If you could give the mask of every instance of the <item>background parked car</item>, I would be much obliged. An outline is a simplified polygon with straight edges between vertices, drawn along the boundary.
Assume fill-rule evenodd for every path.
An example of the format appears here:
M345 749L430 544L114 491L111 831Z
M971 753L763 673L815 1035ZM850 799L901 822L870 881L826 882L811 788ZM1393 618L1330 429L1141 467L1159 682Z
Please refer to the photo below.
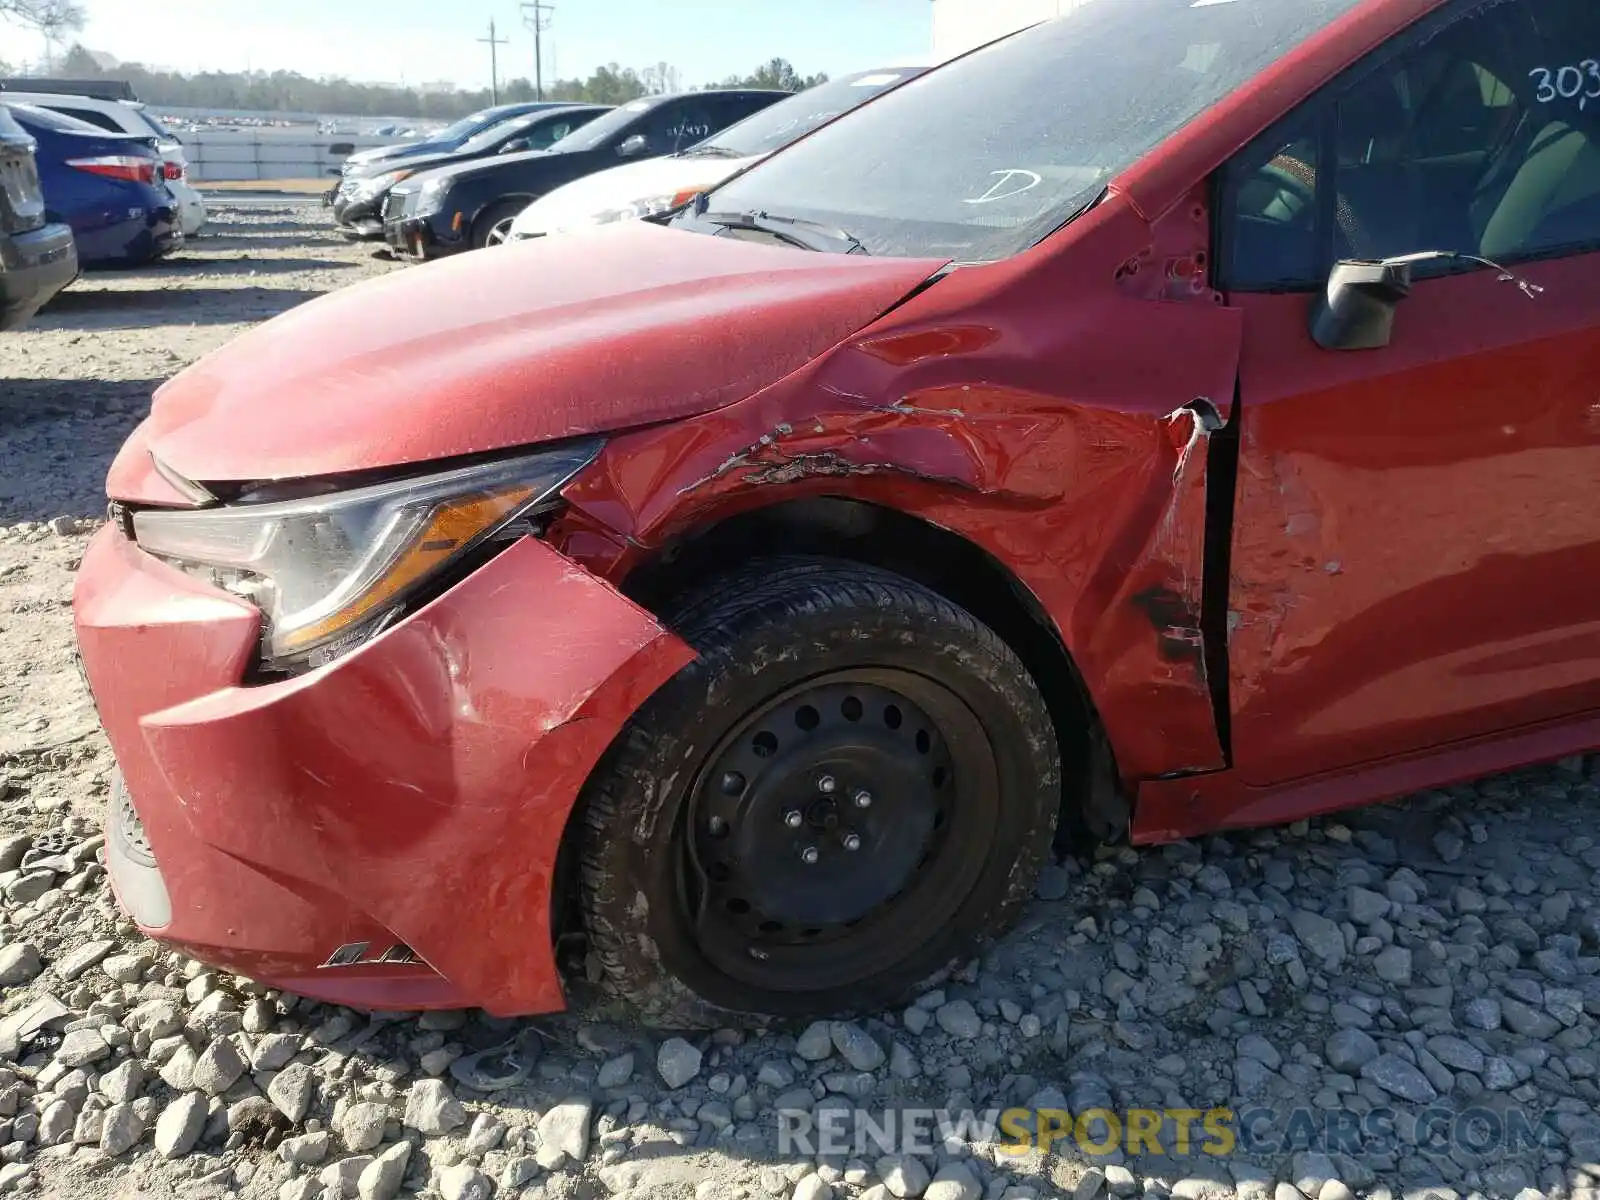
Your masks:
M674 208L848 111L929 69L925 66L907 66L861 72L812 87L755 114L677 155L617 166L563 186L525 208L510 227L510 240L525 240L565 229L645 217Z
M0 93L43 93L79 95L108 100L138 101L138 97L130 81L103 77L87 78L64 78L52 76L0 76Z
M524 153L442 168L413 177L385 209L385 235L392 246L415 257L426 259L504 242L518 213L534 200L567 183L625 161L655 158L683 150L792 95L784 91L746 89L709 91L643 98L619 107L543 152Z
M0 330L14 329L24 323L78 275L78 260L72 232L66 224L49 221L35 160L35 140L14 120L6 106L0 103Z
M181 142L176 135L164 126L140 102L64 93L22 92L7 91L3 96L8 102L23 103L62 114L107 131L125 133L144 138L154 137L162 159L162 178L178 204L183 232L187 237L198 233L208 219L203 197L188 183L189 165Z
M74 234L82 267L138 266L171 252L184 242L175 201L162 180L162 160L154 138L112 133L56 113L23 104L7 104L14 118L38 143L36 155L49 220L67 222Z
M383 231L382 213L385 199L393 186L417 173L437 167L509 153L546 149L611 109L606 105L571 105L545 109L507 119L470 138L453 150L360 168L345 175L336 192L333 207L334 217L348 237L382 237Z
M554 101L550 102L525 102L501 105L481 110L459 120L430 137L416 142L375 147L353 153L342 165L342 174L349 174L381 163L447 152L460 148L468 139L508 119L545 109L565 107L567 102Z

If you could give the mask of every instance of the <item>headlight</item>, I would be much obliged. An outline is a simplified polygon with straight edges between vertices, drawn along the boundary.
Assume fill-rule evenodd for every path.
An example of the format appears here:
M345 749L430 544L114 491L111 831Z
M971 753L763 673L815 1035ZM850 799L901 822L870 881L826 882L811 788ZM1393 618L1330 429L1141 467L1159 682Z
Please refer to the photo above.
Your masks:
M361 200L372 198L413 174L411 170L394 170L375 176L359 180L354 190L354 198Z
M687 202L706 188L702 186L685 189L672 193L640 198L621 207L591 213L576 224L599 225L643 218L672 210Z
M262 666L272 670L295 670L322 665L374 635L400 612L407 598L429 579L517 519L536 512L599 452L600 441L588 440L519 458L303 499L196 510L146 510L133 515L134 536L143 550L254 603L263 613Z
M447 176L428 180L423 184L418 197L415 212L419 215L429 215L439 211L452 182Z

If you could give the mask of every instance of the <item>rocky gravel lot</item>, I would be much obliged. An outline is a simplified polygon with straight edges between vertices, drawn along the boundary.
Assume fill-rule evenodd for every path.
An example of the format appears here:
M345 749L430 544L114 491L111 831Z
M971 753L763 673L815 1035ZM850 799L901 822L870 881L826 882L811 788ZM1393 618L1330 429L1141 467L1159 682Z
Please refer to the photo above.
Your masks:
M318 209L258 207L219 210L215 232L165 267L83 281L29 331L0 338L0 1193L97 1198L242 1195L283 1200L530 1197L1008 1200L1072 1196L1342 1200L1350 1196L1600 1197L1600 1049L1594 1041L1600 990L1596 760L1576 759L1306 825L1064 861L1048 870L1022 926L995 949L901 1011L801 1029L672 1037L630 1026L599 1006L543 1021L358 1012L300 1001L185 960L141 940L115 911L105 884L97 825L112 763L70 659L72 573L100 509L104 468L160 381L254 321L318 293L395 267L320 231ZM915 1153L780 1154L777 1113L848 1130L851 1115L1011 1108L1166 1110L1155 1140L1097 1157L1071 1139L1017 1156L993 1129L924 1127ZM1259 1137L1227 1156L1204 1154L1198 1109L1252 1112Z

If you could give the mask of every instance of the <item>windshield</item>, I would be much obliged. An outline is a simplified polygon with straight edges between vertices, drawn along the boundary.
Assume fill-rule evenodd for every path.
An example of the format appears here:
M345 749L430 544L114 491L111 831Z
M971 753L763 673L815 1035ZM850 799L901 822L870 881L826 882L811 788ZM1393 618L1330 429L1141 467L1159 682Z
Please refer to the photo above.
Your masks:
M1363 0L1296 0L1292 3L1228 0L1092 0L1071 14L1032 28L910 82L876 102L762 162L709 196L711 212L785 214L849 232L870 254L982 261L1010 256L1039 241L1095 200L1110 179L1315 31Z
M430 142L450 142L463 140L482 128L492 117L491 110L484 110L462 118L426 139Z
M554 153L596 149L633 123L639 116L654 107L657 101L641 99L618 107L552 145L549 150Z
M524 115L497 123L467 139L458 149L464 152L477 152L492 149L501 141L512 136L536 123L539 118L534 118Z
M919 73L923 68L904 68L862 73L816 86L760 111L701 144L692 152L725 151L731 157L751 157L770 153L800 138L842 113L859 105Z

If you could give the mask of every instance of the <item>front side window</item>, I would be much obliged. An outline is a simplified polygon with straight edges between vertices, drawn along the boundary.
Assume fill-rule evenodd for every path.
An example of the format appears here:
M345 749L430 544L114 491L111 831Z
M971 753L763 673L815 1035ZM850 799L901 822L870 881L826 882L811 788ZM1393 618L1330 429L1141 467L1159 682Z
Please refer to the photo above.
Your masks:
M1461 6L1380 53L1244 152L1224 173L1224 283L1238 290L1318 286L1336 259L1372 259L1429 251L1451 252L1505 262L1600 245L1600 9L1589 0L1498 0Z
M1291 3L1198 3L1194 0L1093 0L1067 15L1034 27L917 78L769 158L711 195L711 208L719 212L781 214L845 231L871 254L986 260L1007 257L1035 244L1095 200L1109 181L1198 115L1360 2L1356 0L1295 0Z
M702 141L725 122L715 123L710 103L685 101L664 104L648 117L635 132L644 134L649 154L671 154Z
M606 145L619 142L636 131L641 118L661 102L654 99L640 99L617 107L553 145L551 151L560 152L594 150Z
M462 154L483 154L495 149L513 138L523 136L531 122L521 118L513 118L474 135L463 142L459 149Z
M548 121L522 136L530 149L545 149L564 138L578 127L578 123L572 120Z

